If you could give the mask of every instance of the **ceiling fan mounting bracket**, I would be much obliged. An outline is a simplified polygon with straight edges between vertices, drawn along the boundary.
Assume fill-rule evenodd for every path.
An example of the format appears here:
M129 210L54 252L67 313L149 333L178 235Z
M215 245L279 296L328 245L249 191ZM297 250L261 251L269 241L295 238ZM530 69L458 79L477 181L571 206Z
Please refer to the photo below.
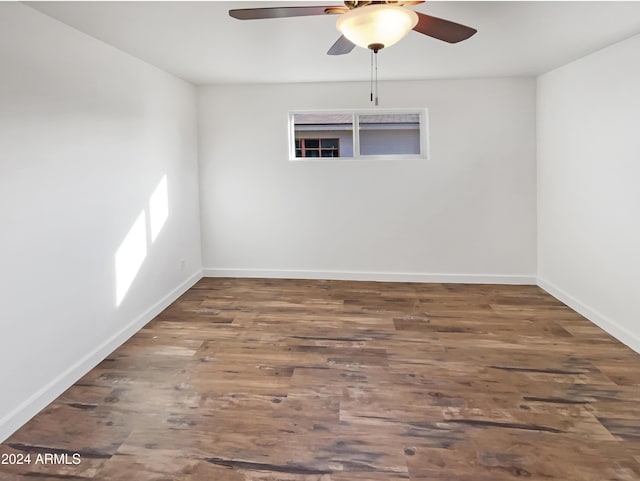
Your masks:
M378 51L384 48L384 45L381 43L373 43L367 46L370 49L376 54L378 53Z
M352 9L360 7L365 6L371 3L371 1L348 0L347 0L344 1L345 6L349 8L350 9Z
M388 4L401 6L407 3L415 4L423 2L405 2L401 0L345 0L344 5L350 9L358 8L370 5L379 4Z

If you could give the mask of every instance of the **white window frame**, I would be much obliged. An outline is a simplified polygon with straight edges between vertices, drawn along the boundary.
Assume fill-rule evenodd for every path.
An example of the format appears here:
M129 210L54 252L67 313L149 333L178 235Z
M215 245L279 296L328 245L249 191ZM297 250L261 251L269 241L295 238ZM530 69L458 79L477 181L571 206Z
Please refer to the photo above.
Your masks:
M288 118L288 144L289 160L293 162L315 162L385 160L429 160L429 141L428 108L417 108L383 109L377 108L375 109L336 109L314 110L297 110L289 111ZM296 157L294 115L299 114L333 114L350 114L352 118L353 132L352 131L353 157ZM419 114L420 144L420 154L402 154L364 155L360 154L359 116L364 115L373 114Z

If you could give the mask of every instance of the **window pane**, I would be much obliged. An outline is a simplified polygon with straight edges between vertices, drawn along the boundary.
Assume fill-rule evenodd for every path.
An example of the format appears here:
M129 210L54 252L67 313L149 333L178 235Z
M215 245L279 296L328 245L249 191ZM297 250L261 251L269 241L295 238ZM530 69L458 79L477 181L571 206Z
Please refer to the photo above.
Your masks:
M346 157L353 157L353 115L350 113L332 113L299 113L293 114L294 130L295 138L300 139L315 139L318 143L311 145L307 143L305 148L336 148L340 150L335 156Z
M304 139L304 144L305 148L309 149L310 148L319 148L319 139Z
M298 149L296 149L296 152L295 156L298 157L302 157L302 150Z
M320 151L318 150L305 150L305 157L319 157L320 155Z
M359 116L359 127L360 155L369 155L420 154L420 115L411 113L407 114L386 114L363 114Z
M301 148L301 141L300 139L296 139L295 142L295 148L297 149Z
M328 150L325 149L321 150L321 157L337 157L337 150L332 150L334 149Z

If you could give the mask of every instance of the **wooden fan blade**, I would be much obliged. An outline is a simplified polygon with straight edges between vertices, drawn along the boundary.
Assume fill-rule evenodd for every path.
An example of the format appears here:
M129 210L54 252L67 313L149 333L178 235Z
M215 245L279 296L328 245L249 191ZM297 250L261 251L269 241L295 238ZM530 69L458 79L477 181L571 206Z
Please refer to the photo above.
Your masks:
M418 23L413 30L428 36L450 43L456 43L467 39L476 33L476 29L440 18L431 16L416 11L418 15Z
M355 44L350 41L343 35L338 38L338 39L327 52L328 55L341 55L349 53L355 48Z
M242 20L279 18L290 17L308 16L343 13L349 10L347 7L335 6L299 6L297 7L271 7L259 8L239 9L229 10L229 15L234 18Z

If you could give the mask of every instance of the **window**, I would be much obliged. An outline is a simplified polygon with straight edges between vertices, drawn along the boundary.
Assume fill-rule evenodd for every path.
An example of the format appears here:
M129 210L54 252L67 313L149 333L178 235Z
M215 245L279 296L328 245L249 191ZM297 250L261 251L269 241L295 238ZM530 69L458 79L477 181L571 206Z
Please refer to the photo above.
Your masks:
M295 142L296 154L296 158L309 157L340 157L340 138L296 138Z
M313 158L320 159L386 159L427 158L427 110L392 110L376 109L367 111L342 111L292 112L289 117L290 141L290 160L300 160Z

